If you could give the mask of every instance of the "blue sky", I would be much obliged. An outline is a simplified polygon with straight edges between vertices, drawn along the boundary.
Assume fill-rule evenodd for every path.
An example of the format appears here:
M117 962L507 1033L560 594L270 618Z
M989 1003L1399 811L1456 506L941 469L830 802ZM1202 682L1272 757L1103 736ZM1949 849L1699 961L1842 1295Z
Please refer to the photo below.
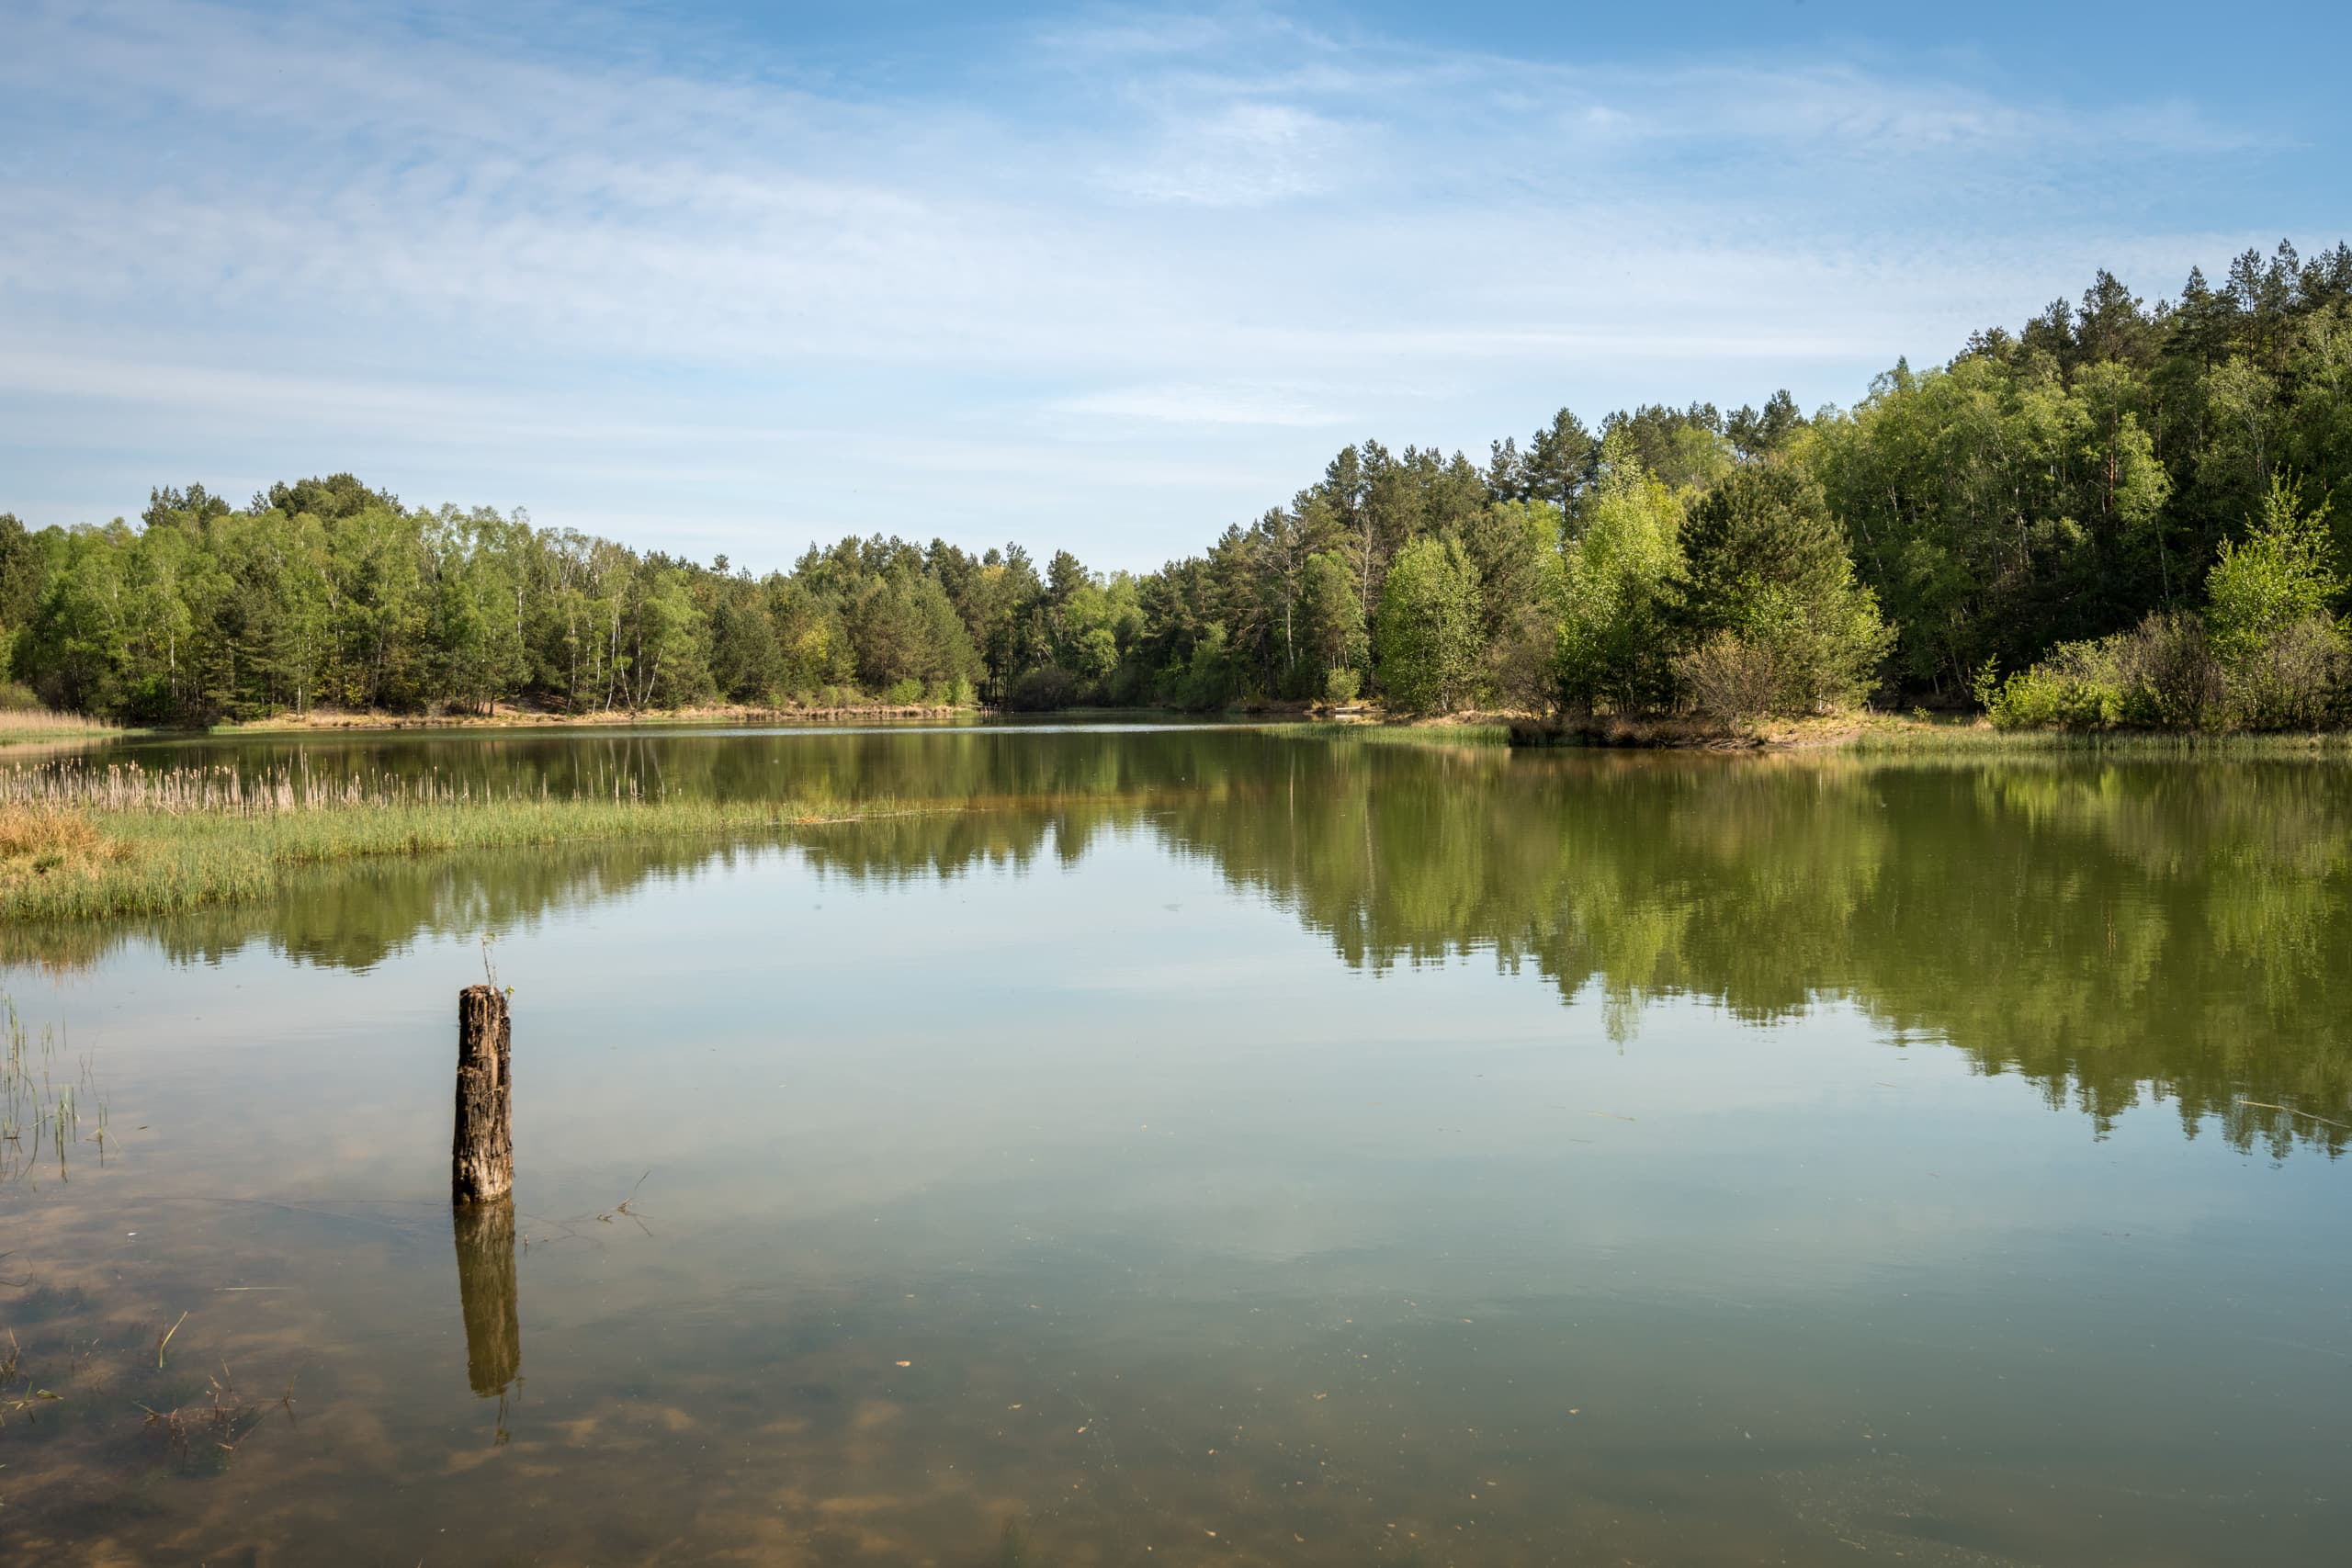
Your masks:
M1870 6L1776 3L1585 8L1498 3L980 8L918 4L581 7L0 3L0 506L39 525L136 514L151 484L198 481L239 498L271 479L346 468L413 502L526 506L536 520L764 569L844 531L1072 548L1097 566L1148 568L1283 501L1351 438L1470 449L1548 419L1648 400L1852 402L1896 355L1940 362L1978 325L2016 321L2108 265L2152 299L2248 245L2327 246L2352 233L2344 22L2328 9Z

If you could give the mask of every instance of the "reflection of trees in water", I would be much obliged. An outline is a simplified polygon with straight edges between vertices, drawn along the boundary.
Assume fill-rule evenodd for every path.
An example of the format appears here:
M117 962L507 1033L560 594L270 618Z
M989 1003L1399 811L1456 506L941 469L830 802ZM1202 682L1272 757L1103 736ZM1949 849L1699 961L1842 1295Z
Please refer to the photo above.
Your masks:
M371 734L267 737L141 745L119 754L149 768L233 765L256 777L288 771L317 780L438 774L468 780L493 793L610 795L616 784L655 797L665 792L712 798L810 801L1029 799L1113 795L1179 777L1203 740L1268 747L1270 739L1234 730L1018 731L976 726L961 729L797 732L784 729L718 736L588 729L433 736Z
M1322 817L1172 812L1168 830L1211 855L1235 881L1264 887L1331 938L1348 962L1371 965L1489 949L1508 969L1531 964L1568 995L1599 987L1621 1032L1646 996L1696 994L1754 1021L1788 1018L1821 994L1846 995L1899 1032L1951 1039L1990 1071L2017 1070L2105 1122L2148 1093L2176 1099L2186 1124L2216 1115L2235 1142L2288 1147L2298 1134L2340 1151L2344 1129L2239 1103L2242 1099L2293 1103L2343 1122L2352 1079L2344 1018L2347 851L2352 849L2352 773L2306 765L1872 765L1849 759L1518 759L1487 766L1368 752L1329 761L1314 791Z
M2235 1143L2346 1145L2344 1130L2237 1102L2278 1100L2347 1122L2346 890L2352 885L2352 773L2324 764L2103 762L2073 759L1954 763L1874 762L1851 758L1577 755L1295 741L1236 730L1008 735L982 729L937 734L537 740L483 766L533 767L550 745L584 781L625 763L677 789L955 803L963 808L795 830L797 850L828 874L891 881L1081 858L1103 832L1148 829L1169 847L1280 903L1352 965L1377 968L1489 952L1505 970L1534 969L1569 997L1594 988L1622 1037L1649 998L1695 995L1757 1023L1792 1019L1822 996L1848 996L1900 1034L1950 1039L1989 1071L2017 1071L2104 1123L2148 1094L2175 1100L2187 1124L2219 1116ZM577 846L322 872L275 908L213 911L150 926L175 956L210 959L256 939L311 962L366 966L424 932L526 926L548 909L618 895L747 852L673 841ZM87 963L123 936L120 927L0 934L9 958Z
M550 912L596 902L760 852L755 845L714 846L708 840L590 842L400 860L365 860L290 876L284 896L272 904L220 906L141 920L46 926L0 925L0 963L67 968L90 966L132 941L153 941L175 962L214 964L255 942L299 961L365 971L426 935L529 930Z

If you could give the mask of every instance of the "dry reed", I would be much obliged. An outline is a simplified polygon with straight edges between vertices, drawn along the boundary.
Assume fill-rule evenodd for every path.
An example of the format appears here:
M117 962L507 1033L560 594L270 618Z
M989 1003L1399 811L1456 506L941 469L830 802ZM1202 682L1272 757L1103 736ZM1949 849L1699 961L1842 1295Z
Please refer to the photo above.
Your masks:
M293 868L360 858L659 836L772 837L792 828L890 809L876 800L860 801L854 813L837 803L647 795L632 778L564 795L520 784L503 788L440 773L318 776L288 768L251 774L225 767L151 770L124 762L99 767L63 761L0 770L0 920L71 920L158 913L273 896Z
M106 720L41 708L0 708L0 744L16 739L59 735L112 736L120 733L120 727Z
M461 807L547 802L551 798L543 783L537 791L519 786L504 790L437 773L318 776L286 767L251 775L229 765L149 770L135 763L111 763L102 771L89 766L50 763L0 770L0 806L52 810L158 813L167 816L262 817L299 812L423 807ZM635 779L615 781L611 803L641 803L644 798ZM577 795L569 798L604 801L605 796Z

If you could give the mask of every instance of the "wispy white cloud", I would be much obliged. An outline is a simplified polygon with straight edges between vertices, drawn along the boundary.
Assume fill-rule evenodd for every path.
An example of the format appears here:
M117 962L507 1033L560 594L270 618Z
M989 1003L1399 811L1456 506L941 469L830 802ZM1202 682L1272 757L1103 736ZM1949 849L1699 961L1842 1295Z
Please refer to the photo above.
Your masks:
M1338 122L1294 106L1262 102L1230 102L1196 116L1176 116L1152 138L1143 154L1112 164L1102 176L1108 187L1150 200L1214 207L1259 207L1330 188L1332 170L1351 152L1350 132Z
M105 1L31 6L11 19L0 75L20 133L0 158L0 412L17 434L0 436L25 512L91 493L102 461L133 496L183 447L130 432L203 429L222 453L288 450L296 433L341 452L386 451L488 495L569 495L621 445L598 513L653 513L666 480L678 535L749 526L740 496L802 485L850 453L910 448L903 483L841 489L822 520L995 538L1018 527L1069 530L1103 559L1141 565L1286 493L1341 428L1466 445L1535 423L1550 406L1657 397L1851 397L1879 363L1949 352L1970 326L2014 316L2097 264L2156 259L2164 276L2246 237L2148 228L2117 190L2119 168L2262 151L2261 137L2183 103L2086 109L1852 63L1669 60L1575 65L1321 32L1275 10L1186 17L1133 10L1016 34L919 96L852 90L785 57L646 39L640 17L304 8ZM1111 521L1081 493L1104 459L1207 482L1157 486Z

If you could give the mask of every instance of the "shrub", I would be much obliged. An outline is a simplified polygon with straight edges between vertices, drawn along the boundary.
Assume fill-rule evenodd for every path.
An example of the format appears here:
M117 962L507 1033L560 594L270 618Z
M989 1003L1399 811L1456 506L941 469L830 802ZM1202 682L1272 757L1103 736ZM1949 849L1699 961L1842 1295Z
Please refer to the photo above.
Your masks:
M2336 568L2325 502L2306 512L2295 483L2275 477L2265 498L2264 513L2243 541L2226 541L2207 580L2206 627L2222 672L2233 722L2249 728L2310 728L2328 721L2341 712L2352 654L2342 626L2326 608L2346 585Z
M2278 628L2229 663L2224 675L2232 717L2239 727L2255 729L2317 728L2346 717L2346 697L2352 695L2352 656L2342 626L2330 615L2319 612Z
M1997 728L2051 728L2089 729L2125 725L2171 728L2210 728L2245 721L2230 695L2223 668L2213 653L2201 618L2183 614L2152 614L2134 630L2097 640L2061 645L2051 656L1997 685L1980 679L1978 694Z
M1017 711L1049 711L1069 706L1077 697L1078 678L1066 669L1049 663L1026 671L1012 685L1007 696L1007 706Z
M1523 605L1508 624L1502 637L1490 650L1487 660L1489 683L1499 705L1520 712L1543 713L1555 705L1561 686L1556 663L1559 635L1558 615L1543 604Z
M2049 657L2025 671L2013 674L1987 694L1986 708L1996 727L2006 729L2034 728L2095 729L2112 726L2123 717L2123 696L2112 645L2117 638L2062 644Z
M2117 674L2121 690L2121 713L2125 722L2167 728L2207 728L2226 721L2226 692L2221 668L2212 653L2202 619L2190 614L2152 614L2135 631L2118 640Z
M1324 682L1324 696L1332 704L1343 705L1354 703L1361 690L1361 673L1352 668L1338 667L1328 671Z
M1770 646L1725 631L1718 632L1674 660L1674 671L1702 714L1727 724L1747 725L1767 715L1778 705L1787 674Z
M1202 632L1185 663L1173 663L1162 672L1159 685L1159 699L1168 705L1193 711L1211 711L1224 708L1235 700L1242 690L1241 674L1223 622L1211 622Z

